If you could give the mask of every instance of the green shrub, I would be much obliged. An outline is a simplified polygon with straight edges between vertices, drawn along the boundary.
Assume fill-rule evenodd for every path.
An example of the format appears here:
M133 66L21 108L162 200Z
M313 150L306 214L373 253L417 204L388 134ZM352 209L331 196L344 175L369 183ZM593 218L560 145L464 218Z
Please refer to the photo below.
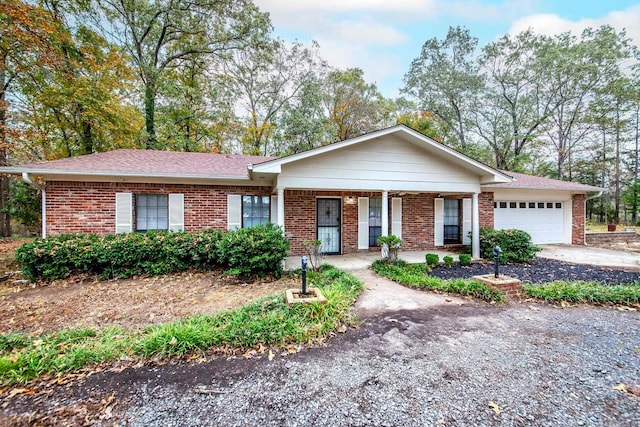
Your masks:
M532 244L530 235L526 231L512 229L502 230L496 230L487 227L480 229L480 246L481 256L486 259L493 259L493 249L496 245L500 247L502 252L499 257L500 263L523 263L528 262L535 258L535 254L542 249Z
M402 244L402 240L398 237L394 235L390 235L386 236L382 236L378 237L377 242L378 246L383 247L383 253L386 246L386 255L383 255L383 259L388 262L393 262L397 261L398 257L398 252Z
M432 268L438 265L439 261L439 254L427 253L425 256L426 264Z
M137 275L157 275L190 269L207 270L220 266L228 267L237 274L262 276L270 274L279 274L282 260L286 257L289 246L280 229L272 224L223 233L218 230L204 230L193 233L160 231L141 233L115 234L106 236L69 234L33 240L22 245L16 251L16 262L20 264L25 277L31 280L48 280L62 279L78 273L96 274L103 278L125 278Z
M444 264L445 262L446 267L450 267L453 265L453 261L454 261L452 256L444 256L443 258Z
M471 264L471 259L472 259L471 255L467 254L460 254L459 257L459 262L461 266L467 266Z
M229 267L229 273L244 276L254 275L263 276L271 274L277 275L281 274L281 263L288 254L289 243L284 236L280 227L271 223L261 225L226 233L222 238L219 245L218 254L222 265Z

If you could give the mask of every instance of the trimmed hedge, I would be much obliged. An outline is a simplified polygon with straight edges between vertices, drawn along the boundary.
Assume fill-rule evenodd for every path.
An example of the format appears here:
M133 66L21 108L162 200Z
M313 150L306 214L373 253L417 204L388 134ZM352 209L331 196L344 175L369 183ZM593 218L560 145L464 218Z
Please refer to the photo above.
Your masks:
M126 278L137 275L160 275L189 269L208 270L217 267L229 268L230 274L243 275L281 275L281 262L288 254L289 244L279 227L273 224L267 224L225 233L211 229L193 233L161 231L108 235L104 236L71 234L36 239L21 246L16 250L16 262L21 265L23 274L32 281L40 279L47 281L66 278L77 273L97 274L102 278Z
M500 246L502 253L499 257L500 263L525 263L534 259L537 252L542 249L532 244L531 237L527 232L520 230L513 229L501 230L496 230L487 227L480 229L480 249L482 258L493 260L493 249L495 245Z

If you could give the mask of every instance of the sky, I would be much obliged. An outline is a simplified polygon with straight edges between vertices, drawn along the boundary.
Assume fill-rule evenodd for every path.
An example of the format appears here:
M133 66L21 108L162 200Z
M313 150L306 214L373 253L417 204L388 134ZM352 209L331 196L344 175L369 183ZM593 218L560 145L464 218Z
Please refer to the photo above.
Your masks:
M551 35L568 31L578 34L586 27L594 28L607 24L619 30L625 29L636 45L640 45L640 5L639 1L613 0L364 0L254 0L261 10L269 12L276 35L286 40L306 42L314 40L320 44L320 54L331 66L339 68L358 67L364 71L367 82L375 82L383 95L390 97L398 97L404 74L408 71L411 61L418 56L425 41L433 38L444 39L450 27L461 26L468 28L472 36L479 38L479 47L496 40L507 33L516 34L529 28L541 34Z

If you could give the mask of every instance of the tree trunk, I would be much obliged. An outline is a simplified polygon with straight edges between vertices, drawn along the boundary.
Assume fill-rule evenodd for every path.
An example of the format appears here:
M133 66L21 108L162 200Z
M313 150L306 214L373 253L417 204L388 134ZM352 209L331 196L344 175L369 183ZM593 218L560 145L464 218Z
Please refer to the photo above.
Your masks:
M615 191L614 195L615 199L615 215L614 222L618 225L620 221L620 121L619 108L620 107L616 106L616 120L615 124L616 128L616 143L615 166Z
M148 76L145 88L145 96L144 100L145 116L145 123L147 136L146 147L148 149L157 149L157 142L155 130L155 110L156 88L156 79Z
M632 206L632 224L634 227L637 223L638 200L639 194L638 195L639 161L639 121L640 105L636 109L636 117L635 140L634 165L634 169L633 188L634 190Z
M0 166L7 166L7 156L9 145L6 134L7 107L6 98L6 56L2 54L0 66ZM9 180L8 176L4 174L0 176L0 236L5 237L10 236L10 218L8 214L2 211L6 208L9 195Z

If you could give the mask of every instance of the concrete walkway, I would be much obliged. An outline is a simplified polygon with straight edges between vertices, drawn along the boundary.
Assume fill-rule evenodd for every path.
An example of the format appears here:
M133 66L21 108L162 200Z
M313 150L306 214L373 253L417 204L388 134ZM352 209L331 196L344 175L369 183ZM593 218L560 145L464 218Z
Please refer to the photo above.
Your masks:
M373 271L369 269L349 271L365 284L365 290L356 302L355 307L360 317L366 317L391 311L412 310L424 310L437 305L461 305L465 303L464 299L457 297L412 289L398 284L390 280L379 276Z

